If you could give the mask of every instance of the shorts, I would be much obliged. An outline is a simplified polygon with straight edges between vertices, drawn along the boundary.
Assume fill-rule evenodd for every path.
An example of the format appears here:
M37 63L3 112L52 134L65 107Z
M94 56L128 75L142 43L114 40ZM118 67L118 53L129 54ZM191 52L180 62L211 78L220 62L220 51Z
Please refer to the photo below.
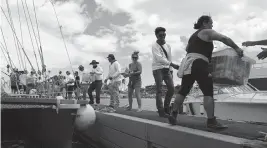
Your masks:
M17 91L18 90L16 84L15 86L11 86L11 90Z
M67 86L67 92L68 94L72 94L74 90L74 86Z
M178 93L183 96L187 96L189 93L195 81L198 83L199 87L204 95L205 96L209 96L213 97L213 82L212 77L209 71L209 63L201 59L196 59L193 63L191 69L191 74L183 76L182 81L181 87Z
M24 90L25 93L26 91L26 85L20 85L19 88Z

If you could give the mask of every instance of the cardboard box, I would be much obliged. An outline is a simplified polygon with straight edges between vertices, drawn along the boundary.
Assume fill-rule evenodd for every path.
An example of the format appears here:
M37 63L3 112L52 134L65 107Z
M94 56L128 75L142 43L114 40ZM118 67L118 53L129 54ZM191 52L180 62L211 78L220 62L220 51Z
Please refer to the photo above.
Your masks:
M214 84L233 85L245 85L248 81L249 76L252 65L256 63L255 60L252 59L246 56L242 58L238 57L237 53L232 49L228 48L223 50L215 52L213 54L210 66L211 73L213 77L213 80Z

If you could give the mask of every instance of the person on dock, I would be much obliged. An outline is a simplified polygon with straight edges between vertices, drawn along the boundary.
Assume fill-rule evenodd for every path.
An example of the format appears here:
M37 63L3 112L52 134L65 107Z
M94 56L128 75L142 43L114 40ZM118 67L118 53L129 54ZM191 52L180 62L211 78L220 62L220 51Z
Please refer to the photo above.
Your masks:
M177 120L176 120L179 108L183 103L186 97L190 91L195 81L197 81L201 90L204 95L204 107L206 111L208 119L207 120L207 127L215 129L222 129L227 128L227 126L220 124L216 119L214 115L214 106L213 89L213 85L212 76L209 72L208 64L211 60L212 54L214 48L213 41L219 41L233 48L241 58L243 55L243 51L228 37L217 32L212 29L213 25L212 17L204 15L203 14L194 25L194 29L198 30L189 38L188 44L186 48L187 54L179 68L178 75L182 80L181 87L175 99L172 113L169 117L169 123L175 125L177 124Z
M95 89L96 95L96 104L100 104L100 97L101 89L103 84L102 80L103 82L103 71L102 67L98 65L100 63L95 60L91 60L93 61L89 64L93 66L93 68L91 72L90 71L91 79L92 77L91 83L88 90L89 100L90 98L89 104L94 104L94 99L92 93Z
M85 71L83 64L82 66L81 64L78 68L80 72L80 81L81 79L80 83L81 89L83 100L86 100L86 94L87 96L89 86L91 81L89 73Z
M18 71L19 70L15 69L11 72L10 76L11 84L11 91L14 95L15 94L19 91L19 76Z
M246 46L246 47L250 46L261 45L267 45L267 38L266 40L252 41L247 41L242 43L242 46ZM264 51L260 52L257 56L259 60L260 58L262 60L266 58L267 56L267 48L260 48Z
M60 72L59 70L59 75L58 75L60 90L59 88L59 93L62 94L65 87L63 86L65 86L64 83L64 77L61 70Z
M22 93L26 93L27 78L27 74L28 74L27 70L23 70L25 71L21 71L21 73L19 77L20 83L20 89L24 90L23 91Z
M167 117L167 114L170 114L169 108L170 104L170 102L174 93L174 88L172 72L172 67L179 70L179 66L173 63L172 62L172 58L171 49L170 45L167 44L165 40L166 34L166 29L162 27L157 27L155 30L155 35L157 39L157 40L152 46L152 65L153 75L155 80L156 86L156 104L158 111L159 116L162 117ZM165 97L164 103L164 107L163 108L162 97L162 81L164 81L167 87L167 91Z
M75 77L74 88L75 96L77 100L80 99L80 79L78 71L75 71L74 76Z
M109 107L114 108L118 108L119 106L120 100L119 87L121 83L121 67L118 61L116 60L114 55L113 54L109 54L107 58L110 63L109 68L109 72L107 77L104 81L105 85L109 79L108 89L110 94L110 103Z
M68 71L66 71L66 76L67 74L66 79L66 86L67 90L66 88L67 93L67 97L68 99L72 99L72 95L74 90L74 85L75 79L73 75Z
M35 89L37 79L35 75L35 72L33 71L32 70L29 76L27 76L27 88L26 86L27 90L26 88L26 93L29 94L31 90L31 89Z
M138 62L139 57L138 53L140 52L134 52L131 57L132 59L132 63L129 64L129 69L128 73L123 74L124 77L129 77L128 90L128 95L129 107L128 105L127 110L131 110L132 108L133 98L132 100L133 94L134 90L135 91L135 95L137 100L138 108L137 112L143 111L142 110L141 94L140 90L141 90L142 81L141 80L142 66L140 62Z

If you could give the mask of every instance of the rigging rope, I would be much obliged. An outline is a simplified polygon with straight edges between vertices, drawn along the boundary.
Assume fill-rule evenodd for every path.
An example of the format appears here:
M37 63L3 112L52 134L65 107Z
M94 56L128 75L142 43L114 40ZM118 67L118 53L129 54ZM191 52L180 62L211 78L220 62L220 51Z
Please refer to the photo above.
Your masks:
M20 31L21 38L22 44L23 48L24 47L24 43L22 33L21 21L20 14L19 4L19 0L17 0L17 6L19 19ZM25 56L21 56L21 50L19 50L22 62L22 64L24 68L25 70L26 68L26 63Z
M54 5L51 0L50 1L51 5L52 3L53 8L57 21L60 31L61 35L65 48L68 58L73 74L74 72L74 71L72 67L72 65L68 51L65 41L62 31L62 26L60 25L58 17L55 9Z
M36 35L35 30L33 26L33 25L29 11L28 6L26 0L24 0L26 7L29 17L29 18L31 25L32 31L35 38L35 41L37 46L37 50L39 54L41 63L42 63L42 58L41 53L39 47L38 41ZM39 70L39 65L38 67L38 72Z
M28 29L28 30L30 37L31 43L33 50L34 55L36 62L38 71L39 71L39 67L36 54L34 49L36 48L34 47L32 38L30 30L29 25L27 18L26 11L25 13L25 8L23 2L23 0L21 0L22 4L25 17Z
M34 0L32 0L33 4L34 11L36 23L38 36L40 48L41 55L40 53L42 64L42 68L45 64L44 63L44 58L42 48L41 40L40 35L38 22L37 18L37 14L36 13Z
M14 23L13 22L11 13L9 5L8 0L6 0L6 3L9 17L11 25L11 26L14 30L16 32L14 27ZM20 67L22 68L21 65L20 56L19 58L18 49L17 41L14 35L15 34L11 34L13 35L13 40L14 38L16 52L17 54Z
M5 58L7 63L9 64L11 64L11 62L9 63L9 61L6 56L4 50L2 46L0 46L1 50L3 53L4 58Z
M22 49L27 59L30 64L31 67L34 71L34 68L30 60L25 51L23 47L18 39L18 38L15 31L14 31L12 27L11 28L11 29L13 32L13 33L18 41L18 42ZM2 12L7 20L7 21L9 24L11 26L10 22L9 22L7 17L2 7L0 5ZM2 27L1 30L2 32ZM3 32L2 33L3 35Z
M10 57L9 52L8 52L6 43L4 34L2 28L1 26L0 28L2 35L4 43L4 44L3 46L1 42L1 45L4 47L6 47L2 49L6 49L7 54L10 61L10 67L11 65L12 67L12 63L11 60L12 61ZM14 68L15 66L13 62ZM6 46L4 46L4 45L5 45Z

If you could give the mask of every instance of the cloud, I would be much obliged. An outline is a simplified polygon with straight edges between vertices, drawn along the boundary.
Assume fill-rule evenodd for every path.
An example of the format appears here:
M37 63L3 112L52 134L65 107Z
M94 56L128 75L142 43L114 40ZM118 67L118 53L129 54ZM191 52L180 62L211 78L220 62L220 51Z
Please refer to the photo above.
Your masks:
M90 60L95 59L99 61L104 61L104 58L98 52L111 52L116 50L116 45L117 39L112 32L106 32L103 28L96 32L99 32L99 36L89 35L85 33L86 28L91 24L92 20L85 12L86 5L84 5L82 0L78 1L56 2L54 4L58 17L59 22L62 28L62 32L66 43L67 50L71 59L69 60L60 32L58 22L51 3L46 0L35 1L38 24L45 63L48 69L51 69L59 67L70 67L70 63L71 60L73 68L80 64L89 63ZM12 19L14 23L17 35L21 44L23 38L23 46L35 69L37 69L36 58L35 60L34 51L36 52L39 68L41 64L34 35L32 29L29 18L31 18L37 39L38 47L39 45L37 31L37 29L32 1L26 1L29 9L30 17L28 15L26 7L26 3L19 1L18 6L16 0L10 0L9 4L12 15ZM4 31L5 37L9 51L14 62L17 67L22 68L21 64L18 59L17 50L14 45L13 35L9 25L6 20L2 18L1 27ZM6 3L3 2L3 7L7 15ZM5 66L7 62L2 60L1 67ZM24 14L23 7L26 12L27 20ZM29 35L28 26L29 25L31 36ZM20 34L20 22L22 28ZM26 61L28 69L30 66ZM3 38L1 38L1 43L3 43Z
M73 67L82 64L87 65L93 59L100 61L106 74L108 70L108 64L105 58L108 53L114 53L117 59L123 66L127 66L131 62L130 55L135 50L140 50L140 60L143 65L143 85L153 84L154 80L152 76L151 61L151 46L155 41L154 29L159 26L165 26L167 35L166 39L168 44L172 47L174 62L179 63L185 55L185 48L189 38L195 31L192 26L200 16L204 14L212 16L215 30L230 37L240 46L243 41L250 40L259 40L267 38L267 25L265 20L267 19L266 0L255 0L251 1L243 0L229 0L221 1L207 0L203 1L189 0L183 2L175 0L163 1L141 0L75 0L59 0L54 3L62 29L64 37ZM61 36L58 24L51 3L47 0L39 0L35 1L42 45L44 52L45 63L48 67L56 70L61 68L69 67L69 61ZM23 13L23 7L19 0L19 7L22 26L23 41L26 51L36 68L36 63L25 17ZM4 30L8 48L15 63L19 65L17 54L11 30L3 16L1 22L1 26ZM18 36L21 42L19 19L16 0L9 0L12 16ZM245 53L256 60L256 54L262 50L258 47L245 48ZM32 2L32 0L27 1L33 23L36 31ZM215 51L220 50L227 46L219 42L214 42L216 48ZM37 47L32 33L34 47L38 57ZM1 67L5 66L4 58L1 57ZM174 76L174 79L177 84L181 80ZM6 13L6 4L2 3Z

